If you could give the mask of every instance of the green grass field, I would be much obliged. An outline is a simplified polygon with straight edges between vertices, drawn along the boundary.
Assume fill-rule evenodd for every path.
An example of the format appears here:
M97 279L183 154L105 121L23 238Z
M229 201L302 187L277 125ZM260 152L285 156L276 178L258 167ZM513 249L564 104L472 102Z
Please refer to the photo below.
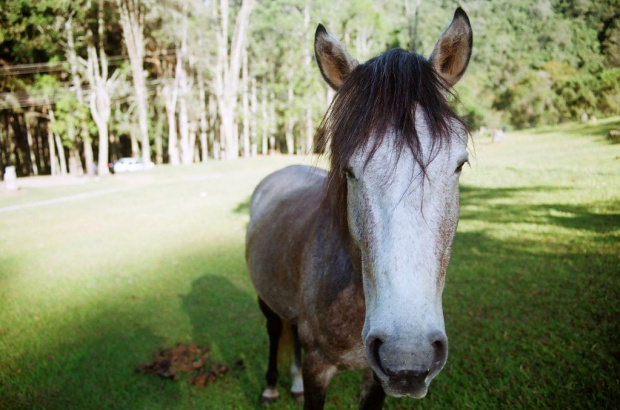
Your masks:
M276 157L175 168L163 167L139 174L121 175L81 185L0 192L0 208L90 192L93 196L0 213L0 408L209 408L257 408L266 368L267 335L244 264L244 229L248 220L247 201L254 186L269 172L295 162L313 163L313 159ZM387 399L388 408L513 408L558 407L615 408L620 402L620 147L605 140L606 129L620 128L620 118L601 121L596 127L576 125L511 134L498 145L481 138L474 143L472 165L462 176L462 213L443 299L450 350L448 363L424 400ZM179 342L211 345L213 359L229 364L241 357L247 366L200 390L184 381L174 382L136 373L135 366L150 359L154 349ZM355 408L361 376L347 372L336 377L328 394L328 408ZM282 399L272 409L299 408L287 395L289 374L283 367L280 388Z

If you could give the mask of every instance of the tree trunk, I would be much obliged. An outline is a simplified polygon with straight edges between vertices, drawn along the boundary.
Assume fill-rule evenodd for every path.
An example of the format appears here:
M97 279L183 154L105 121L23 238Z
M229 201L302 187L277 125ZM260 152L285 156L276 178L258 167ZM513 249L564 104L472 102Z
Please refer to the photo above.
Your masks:
M306 113L306 133L305 154L312 154L314 151L314 130L312 114L312 108L310 100L307 104Z
M69 149L69 174L73 176L82 176L83 172L81 168L81 162L79 156L79 152L77 148L77 144L75 132L75 125L72 117L69 117L67 125L67 134L68 138L71 143L71 147Z
M250 118L249 107L248 84L248 59L247 50L246 50L243 57L242 74L242 99L243 121L243 156L247 159L250 155Z
M269 92L269 143L268 149L271 154L275 153L275 136L277 128L276 121L275 92L272 87ZM270 73L270 83L275 85L275 74L273 70Z
M409 39L409 44L407 44L407 50L411 52L415 52L420 44L417 34L418 25L419 21L419 10L422 0L404 0L405 12L406 18L409 25L408 29Z
M97 125L99 137L98 156L98 163L97 172L99 176L105 176L109 174L108 161L108 123L103 121L98 121Z
M292 116L293 115L288 115L285 122L285 133L287 150L287 154L291 155L295 155L294 125L296 121ZM287 103L289 107L292 107L294 99L294 94L291 82L289 82L288 90L287 95Z
M31 170L32 174L35 175L35 176L39 174L34 151L32 134L31 129L28 123L28 121L26 121L26 130L30 156Z
M238 143L236 136L234 118L234 108L230 108L225 101L222 100L218 105L220 109L220 134L222 146L224 153L223 155L225 159L231 159L238 158Z
M166 114L168 126L168 151L169 161L171 165L178 165L180 162L178 142L177 133L176 116L177 92L175 84L169 84L164 86L163 90L165 103Z
M196 137L197 129L198 127L196 122L192 120L189 124L189 145L188 150L191 156L190 163L196 162L199 160L199 156L196 153Z
M155 138L156 160L156 164L159 165L163 164L163 151L162 130L164 117L159 109L157 109L157 120L155 132Z
M217 108L216 104L215 99L213 95L209 95L208 105L209 113L209 120L210 124L209 129L209 139L211 143L213 156L214 159L221 159L220 140L217 130L218 121L217 120Z
M54 132L54 137L56 145L58 151L58 155L60 166L60 175L67 175L67 170L66 159L62 142L58 134Z
M239 154L237 132L234 117L237 101L239 82L239 73L241 66L242 55L245 49L246 33L249 23L249 16L255 4L255 0L243 0L238 13L229 49L228 21L229 17L229 0L220 0L220 29L217 34L218 50L218 55L214 78L214 86L218 100L218 106L220 113L221 126L220 131L225 150L224 154L227 159L238 158Z
M4 128L0 126L0 180L3 181L4 179L4 174L6 165L7 167L7 162L5 158L6 150L6 140L3 136L4 132L3 133ZM6 114L1 117L5 119L5 125L6 123L6 115ZM8 134L7 137L8 139Z
M16 136L20 134L18 127L18 115L22 114L14 114L9 120L10 126L8 127L10 151L10 162L15 165L16 169L19 170L21 169L21 159L20 161L18 142L17 144ZM44 166L39 166L39 169L43 170Z
M148 124L147 95L146 91L143 64L144 54L143 23L143 13L140 9L140 0L117 0L117 4L120 12L120 21L130 61L139 120L140 139L142 148L142 160L145 164L151 162L150 153L150 144L148 132Z
M82 128L83 146L84 156L84 160L86 167L86 172L88 176L92 176L95 174L94 155L92 146L92 142L85 119L81 121ZM86 138L83 137L86 136Z
M208 152L207 135L208 129L207 114L206 99L204 83L204 76L201 70L198 74L199 103L200 105L200 135L201 157L202 162L205 163L208 161Z
M187 100L189 93L189 80L187 71L184 65L187 55L187 29L186 24L187 20L185 18L181 44L181 48L177 50L177 75L179 87L178 99L179 107L179 132L180 140L181 162L186 165L192 163L193 157L193 148L190 144L189 137L189 117L188 113ZM186 15L186 11L184 8L184 19Z
M258 143L257 139L258 133L258 124L257 113L258 109L257 104L257 97L256 82L255 78L252 78L251 83L251 128L250 143L251 149L250 155L254 158L257 154L257 147Z
M110 137L109 142L109 162L112 163L116 162L119 158L119 137L117 133L111 132L109 134Z
M131 154L132 158L139 159L141 151L138 143L138 139L136 135L136 131L133 126L130 125L130 132L129 132L131 144Z
M60 175L67 175L67 170L66 161L63 144L58 134L53 132L54 136L55 144L57 148L60 165ZM48 108L48 114L51 126L55 123L55 118L54 111ZM52 148L53 150L53 145Z
M76 94L77 101L80 107L85 107L81 84L81 79L78 73L77 55L76 55L72 29L72 19L70 16L65 23L65 28L67 39L67 56L70 66L73 86ZM83 110L79 110L78 115L81 132L81 138L83 146L86 169L87 174L91 177L94 173L94 160L91 140ZM78 173L81 173L82 164L78 157L77 163L78 167Z
M187 104L185 94L183 88L183 86L178 100L179 104L179 132L180 136L181 158L182 163L186 165L192 163L193 152L191 149L189 139L189 123Z
M306 154L313 154L313 141L314 133L312 117L312 96L306 96L307 102L305 113L306 115L306 136L303 151ZM306 35L306 43L310 44L312 32L310 29L310 5L311 1L307 0L304 9L304 28ZM306 78L311 78L312 74L312 60L309 47L305 47L304 52L304 69Z
M262 155L268 155L268 132L269 126L268 111L267 92L267 88L264 76L262 82L262 88L261 92L262 100L261 106L262 120L262 138L261 151Z
M105 176L109 174L108 164L108 123L110 115L110 97L108 93L107 70L107 59L104 51L100 48L101 66L96 52L92 45L88 47L88 65L89 81L91 84L91 89L90 102L91 114L97 126L99 135L98 172L98 176Z
M56 176L59 174L57 158L56 158L54 146L55 145L54 140L53 133L51 127L51 122L47 122L47 130L48 152L50 163L50 171L52 176Z

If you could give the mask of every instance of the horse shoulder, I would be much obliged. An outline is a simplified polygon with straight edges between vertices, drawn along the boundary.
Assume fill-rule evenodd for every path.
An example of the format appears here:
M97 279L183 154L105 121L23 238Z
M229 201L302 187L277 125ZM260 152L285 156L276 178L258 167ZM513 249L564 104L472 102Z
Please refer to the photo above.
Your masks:
M317 168L302 166L294 166L285 168L270 175L263 180L256 189L250 201L250 219L246 239L246 258L252 281L261 299L280 316L293 324L297 323L301 258L313 218L320 201L318 197L321 185L324 181L324 171Z
M357 256L350 251L346 243L337 233L325 226L318 226L310 239L302 267L302 291L300 302L300 336L306 348L318 350L325 359L340 369L359 369L367 366L361 335L365 313L365 304Z

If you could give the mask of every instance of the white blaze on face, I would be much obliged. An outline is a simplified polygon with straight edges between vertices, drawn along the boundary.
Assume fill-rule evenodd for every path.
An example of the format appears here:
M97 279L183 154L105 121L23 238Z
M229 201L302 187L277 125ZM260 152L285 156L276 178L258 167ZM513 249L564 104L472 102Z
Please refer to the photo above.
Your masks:
M400 153L394 148L396 135L387 135L371 159L366 163L369 152L359 152L354 155L349 165L355 177L348 180L348 215L351 234L361 251L366 305L366 317L363 336L365 340L370 335L384 339L401 339L408 345L415 362L416 352L424 350L431 343L428 339L430 334L445 333L441 298L451 242L458 222L459 206L458 174L454 171L467 158L465 133L455 134L438 149L431 150L432 143L424 115L419 109L416 113L416 126L424 160L427 165L425 177L407 147Z

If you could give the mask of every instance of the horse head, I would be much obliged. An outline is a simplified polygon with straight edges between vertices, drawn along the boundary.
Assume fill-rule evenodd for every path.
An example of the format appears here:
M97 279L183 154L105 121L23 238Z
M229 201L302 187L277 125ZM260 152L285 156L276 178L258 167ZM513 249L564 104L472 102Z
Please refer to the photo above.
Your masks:
M347 51L343 45L319 25L315 38L315 53L320 70L325 80L337 93L319 131L331 140L331 169L328 192L342 199L343 227L361 257L361 271L366 310L362 338L368 363L387 393L393 396L425 397L430 381L443 369L449 351L442 308L442 296L451 247L459 219L459 177L463 166L467 161L467 132L463 123L450 108L447 99L451 89L465 72L471 55L473 40L471 27L467 15L459 8L428 59L402 50L391 50L360 65Z

